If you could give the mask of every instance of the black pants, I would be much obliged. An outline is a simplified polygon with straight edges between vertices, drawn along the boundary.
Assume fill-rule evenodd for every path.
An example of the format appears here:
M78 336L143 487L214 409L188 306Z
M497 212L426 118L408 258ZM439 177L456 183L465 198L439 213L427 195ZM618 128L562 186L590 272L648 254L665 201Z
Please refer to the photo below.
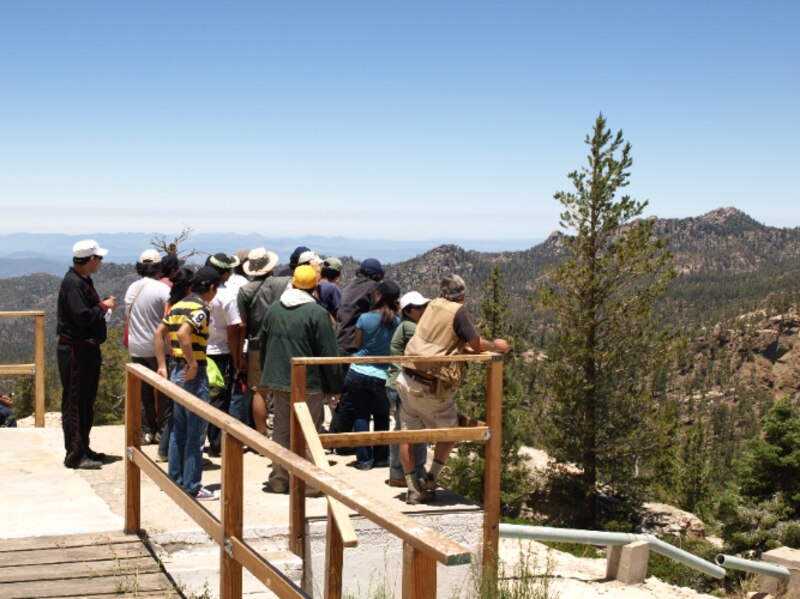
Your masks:
M209 355L219 369L224 379L225 383L224 388L211 389L211 396L210 405L228 414L230 406L231 386L233 373L232 358L231 354ZM221 429L209 423L207 431L207 436L209 444L209 454L217 456L221 453Z
M353 431L355 416L354 405L348 391L347 380L347 375L349 371L349 364L343 372L344 382L340 396L340 401L333 412L330 428L330 433L348 433Z
M66 454L65 465L75 468L90 447L90 433L93 423L94 411L102 360L99 346L87 343L73 342L68 344L59 342L57 349L57 359L60 377L63 389L61 402L62 422Z
M141 387L141 409L142 433L150 433L153 437L160 429L159 424L160 420L157 416L155 394L153 387L146 383L142 382ZM155 357L132 357L132 363L143 365L154 372L157 372L157 361Z

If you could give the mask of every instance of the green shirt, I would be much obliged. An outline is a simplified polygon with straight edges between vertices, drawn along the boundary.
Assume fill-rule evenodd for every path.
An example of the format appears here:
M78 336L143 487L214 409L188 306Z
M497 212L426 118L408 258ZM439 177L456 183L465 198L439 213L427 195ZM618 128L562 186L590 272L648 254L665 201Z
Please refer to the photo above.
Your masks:
M395 331L391 341L390 351L390 355L403 355L406 346L416 330L416 323L412 320L404 317ZM396 380L402 368L401 364L393 363L389 365L386 387L395 391Z

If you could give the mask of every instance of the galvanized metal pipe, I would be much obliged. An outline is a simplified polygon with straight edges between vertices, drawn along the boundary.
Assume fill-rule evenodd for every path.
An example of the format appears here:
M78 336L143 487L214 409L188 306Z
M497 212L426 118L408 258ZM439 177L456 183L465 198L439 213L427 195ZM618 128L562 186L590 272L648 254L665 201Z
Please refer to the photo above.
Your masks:
M500 536L506 538L523 538L542 541L559 542L567 542L597 545L625 545L640 541L645 541L649 543L650 549L654 551L710 576L720 579L725 576L725 570L721 567L662 541L653 535L599 531L516 525L500 523Z
M790 578L790 571L785 568L762 562L758 562L724 554L718 554L715 559L716 563L726 568L739 570L779 578Z

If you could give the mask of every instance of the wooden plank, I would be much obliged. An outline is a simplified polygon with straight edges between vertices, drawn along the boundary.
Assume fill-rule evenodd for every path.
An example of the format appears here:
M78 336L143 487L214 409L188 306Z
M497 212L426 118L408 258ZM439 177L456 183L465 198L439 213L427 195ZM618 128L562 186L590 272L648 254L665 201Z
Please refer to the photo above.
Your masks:
M222 490L221 523L222 533L226 541L242 538L243 526L243 444L223 430L222 435ZM220 549L220 599L240 599L242 595L242 565L234 559L232 553L228 554L229 548L222 545Z
M303 589L306 590L305 545L305 519L306 514L305 491L305 480L293 474L290 477L290 535L289 544L290 550L303 560L303 574L301 579L303 583ZM306 399L307 373L305 365L293 365L291 376L291 403L305 403ZM306 445L304 437L294 410L290 407L290 447L297 460L305 462L305 451Z
M403 549L402 599L435 599L437 590L436 569L436 562L428 556L405 543Z
M423 364L461 362L490 362L496 354L486 353L459 354L450 356L391 356L327 357L298 357L292 358L292 365L312 365L370 363L382 364L389 363L410 363Z
M328 505L327 525L326 547L325 568L325 578L324 595L325 599L341 599L342 593L343 571L344 543L331 504Z
M90 599L118 599L128 597L139 599L149 599L153 598L164 599L185 599L185 596L179 591L175 589L164 589L164 590L144 592L140 591L118 594L120 593L96 594L91 596ZM53 597L47 599L72 599L76 595L68 596L63 595L59 596Z
M138 545L142 543L141 539L136 535L126 534L120 531L115 531L106 533L95 533L86 535L66 536L61 535L53 536L2 539L0 543L0 555L6 552L14 552L54 548L87 547L116 545L121 544L134 544Z
M123 454L125 458L125 514L124 531L128 533L136 533L141 527L141 472L128 454L127 448L134 450L139 450L141 445L141 397L142 381L134 373L126 372L125 411L125 450Z
M109 559L126 559L146 556L151 558L151 554L141 542L112 545L85 546L61 548L55 546L39 549L13 552L7 551L0 554L0 568L18 565L23 566L37 566L76 561L99 561Z
M317 466L326 472L330 472L330 465L325 454L309 409L307 403L296 403L293 407L313 461ZM327 497L328 504L341 537L341 541L345 547L354 547L358 545L358 540L347 512L342 504L333 498Z
M29 317L44 316L44 311L0 311L0 318L17 317Z
M44 313L35 316L34 343L34 361L35 365L34 384L34 410L35 414L34 421L35 427L42 428L45 424L45 392L46 376L45 341L45 320Z
M60 581L43 580L28 582L0 583L0 597L28 597L32 598L71 597L90 597L97 594L116 594L121 597L127 594L137 595L141 592L162 592L166 596L166 590L173 588L168 578L162 573L138 574L125 574L115 577L82 578L79 584L74 580Z
M482 561L484 583L497 582L500 512L500 496L502 444L502 405L503 383L503 358L491 362L487 371L487 422L492 433L485 447L483 548Z
M485 441L489 436L490 431L487 426L474 427L431 429L404 431L390 431L351 433L338 433L319 435L320 442L324 448L349 447L355 447L365 445L395 445L403 443L433 443L441 441Z
M0 365L0 375L17 375L30 376L35 374L35 364L11 364L9 365Z
M303 590L297 587L294 582L245 543L238 539L232 539L232 550L234 559L242 565L271 591L282 598L311 598Z
M174 483L162 469L139 449L133 449L133 461L144 473L148 475L159 488L163 491L213 539L221 546L224 542L221 526L219 520L192 497L186 494L179 486Z
M46 580L60 580L79 579L89 577L116 576L125 574L146 573L154 573L162 571L150 554L145 552L144 555L113 559L108 559L108 553L103 560L69 561L62 559L57 568L38 565L11 565L0 568L0 583L18 582Z

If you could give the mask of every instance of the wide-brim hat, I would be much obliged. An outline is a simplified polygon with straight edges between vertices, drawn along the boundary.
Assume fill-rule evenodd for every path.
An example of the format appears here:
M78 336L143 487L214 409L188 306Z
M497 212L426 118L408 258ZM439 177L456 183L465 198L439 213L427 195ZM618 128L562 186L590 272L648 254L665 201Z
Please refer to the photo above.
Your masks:
M278 254L262 248L256 248L250 251L246 260L243 265L243 269L246 274L250 276L260 276L268 273L275 268L279 260Z

